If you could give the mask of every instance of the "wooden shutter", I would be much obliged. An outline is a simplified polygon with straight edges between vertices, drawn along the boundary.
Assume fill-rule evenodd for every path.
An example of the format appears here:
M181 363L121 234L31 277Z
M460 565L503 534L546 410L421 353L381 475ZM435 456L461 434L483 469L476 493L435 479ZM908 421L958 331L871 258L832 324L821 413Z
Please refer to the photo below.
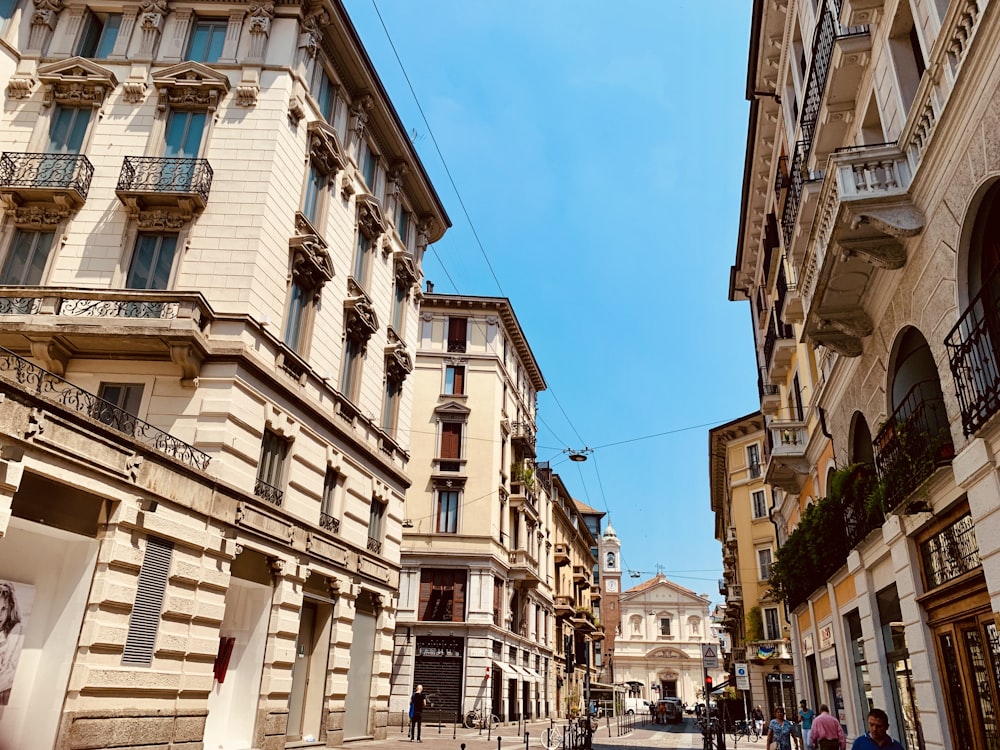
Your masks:
M465 393L464 382L465 366L454 366L454 381L453 394L460 395L464 395Z
M466 347L467 335L467 318L449 318L448 329L448 351L457 352L464 352Z
M458 422L443 422L442 427L441 450L441 458L445 458L456 459L461 457L460 453L462 424Z
M147 540L146 548L138 580L136 599L131 613L126 641L123 654L122 663L146 666L151 666L165 591L168 579L173 547L172 543L150 535Z
M453 593L452 614L451 618L453 622L462 622L464 618L466 576L464 571L452 571L452 578Z
M428 619L429 614L428 609L431 596L433 577L433 572L428 570L422 570L420 586L418 612L418 619L423 621Z

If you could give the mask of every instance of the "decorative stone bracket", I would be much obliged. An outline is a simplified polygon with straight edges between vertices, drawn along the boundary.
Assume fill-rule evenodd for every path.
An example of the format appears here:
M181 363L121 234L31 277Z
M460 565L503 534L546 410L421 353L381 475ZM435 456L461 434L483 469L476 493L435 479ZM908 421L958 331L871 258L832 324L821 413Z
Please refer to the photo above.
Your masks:
M349 285L349 291L352 296L348 297L345 301L345 329L348 337L366 343L379 328L378 318L372 302L366 293L350 280Z

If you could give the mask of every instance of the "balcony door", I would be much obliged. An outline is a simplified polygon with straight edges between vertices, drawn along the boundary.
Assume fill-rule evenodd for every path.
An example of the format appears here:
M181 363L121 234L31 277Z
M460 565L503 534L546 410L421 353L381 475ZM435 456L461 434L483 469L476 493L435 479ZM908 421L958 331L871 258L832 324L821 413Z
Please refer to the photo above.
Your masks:
M44 155L39 159L37 179L39 184L49 187L63 187L71 184L78 160L73 157L81 153L92 114L92 107L70 107L56 106L51 118L48 139Z
M207 117L207 113L203 111L174 110L169 113L166 127L164 156L175 161L164 165L161 175L163 189L181 192L189 192L193 180L195 168L195 160L199 155Z

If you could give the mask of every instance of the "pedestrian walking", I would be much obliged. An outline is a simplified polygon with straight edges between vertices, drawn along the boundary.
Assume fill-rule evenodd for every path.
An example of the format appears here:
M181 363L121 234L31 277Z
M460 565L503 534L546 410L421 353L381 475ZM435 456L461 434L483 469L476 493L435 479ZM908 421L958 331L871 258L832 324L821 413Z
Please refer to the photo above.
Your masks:
M843 728L838 720L829 713L829 707L822 703L819 707L819 713L813 720L810 732L810 739L817 750L846 750L846 738Z
M852 750L903 750L902 746L898 741L891 738L888 733L888 715L882 709L874 708L869 711L867 719L868 731L869 732L856 738L852 746Z
M761 706L758 705L752 710L751 715L752 719L755 723L758 735L763 734L763 725L764 715Z
M808 750L811 746L810 734L813 721L816 715L813 710L809 708L806 700L801 700L800 705L799 716L801 724L801 731L803 746Z
M768 726L767 741L767 746L768 750L792 750L792 736L793 728L791 723L785 717L785 713L784 708L779 706L774 709L773 713L773 717Z
M426 701L426 697L423 693L423 686L418 684L410 700L410 727L409 738L412 743L415 738L417 742L421 742L422 716Z

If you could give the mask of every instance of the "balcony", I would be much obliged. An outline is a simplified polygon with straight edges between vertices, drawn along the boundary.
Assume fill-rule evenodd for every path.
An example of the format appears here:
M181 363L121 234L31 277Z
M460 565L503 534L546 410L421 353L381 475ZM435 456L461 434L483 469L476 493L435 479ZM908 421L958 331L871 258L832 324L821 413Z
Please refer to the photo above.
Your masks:
M1000 353L1000 268L983 283L983 288L971 302L944 340L960 408L964 435L971 438L990 418L1000 410L1000 365L997 360Z
M283 491L259 478L255 481L254 494L269 503L276 506L281 506L283 501Z
M950 464L955 456L955 450L950 431L943 397L936 381L925 381L914 386L874 439L875 461L878 472L880 499L883 511L888 513L894 510L939 468Z
M725 596L728 590L727 583L725 579L718 579L718 591L721 596Z
M5 152L0 156L0 199L9 212L30 205L52 206L67 217L71 210L77 210L86 200L94 171L92 163L83 155L69 154L23 153Z
M767 381L773 383L786 377L794 357L796 343L792 326L780 320L773 309L768 317L768 326L765 333L763 351L767 369Z
M779 386L764 382L764 372L759 369L758 376L758 389L760 398L761 410L766 416L772 416L776 414L781 404Z
M589 574L588 569L584 566L577 565L573 567L573 579L576 584L580 584L587 583L589 586Z
M566 565L570 563L569 548L567 544L563 544L557 543L554 547L554 564L557 568Z
M774 420L769 424L768 436L769 454L765 476L765 482L778 487L789 493L798 494L811 470L811 465L806 456L809 440L809 434L804 423L796 421Z
M527 422L514 422L511 426L511 432L510 437L512 445L521 447L525 455L535 458L536 452L536 435L534 426Z
M556 596L554 600L554 609L556 617L571 615L575 610L572 602L572 598L567 596Z
M510 568L507 579L527 588L535 588L542 582L538 571L537 562L523 549L519 549L509 554Z
M372 552L377 555L381 554L383 545L382 541L372 537L368 537L367 542L367 547L368 551Z
M821 184L823 173L809 169L808 163L810 142L806 141L798 141L795 146L789 170L789 184L782 204L781 223L782 238L786 253L791 261L798 266L804 254L808 231L796 235L796 226L807 228L811 225L818 204L819 190L817 186Z
M30 349L33 355L48 370L61 375L72 357L109 357L171 361L180 368L182 385L195 386L207 347L207 339L204 332L213 316L211 309L200 293L150 290L104 290L46 287L0 287L0 345L15 350Z
M725 595L727 604L731 602L734 603L742 603L743 599L742 592L742 585L732 585L728 586L728 590L724 592L719 592Z
M855 357L861 355L863 339L872 333L873 323L865 308L869 292L876 279L876 271L902 268L907 261L903 239L919 234L925 220L908 196L911 174L906 158L893 143L840 149L831 155L820 201L819 221L811 245L813 257L804 264L805 271L801 283L806 314L805 334L813 340L844 356Z
M803 316L802 298L796 283L788 278L786 271L786 264L781 262L775 284L778 303L777 307L780 319L789 324L802 322Z
M130 440L202 472L206 472L210 461L210 456L153 425L46 370L0 346L0 378L16 383L26 392L102 424Z
M151 157L125 157L116 192L123 204L131 211L155 209L169 209L178 210L187 217L204 209L207 203L213 177L213 171L207 159Z
M319 524L321 528L334 534L339 534L340 528L340 519L332 515L325 513L321 513Z
M582 607L578 607L570 617L570 621L575 630L585 633L591 633L598 629L592 609Z
M789 660L792 658L789 641L782 639L766 639L768 640L750 641L746 641L746 656L749 660L758 659L766 660L781 659L785 659Z

